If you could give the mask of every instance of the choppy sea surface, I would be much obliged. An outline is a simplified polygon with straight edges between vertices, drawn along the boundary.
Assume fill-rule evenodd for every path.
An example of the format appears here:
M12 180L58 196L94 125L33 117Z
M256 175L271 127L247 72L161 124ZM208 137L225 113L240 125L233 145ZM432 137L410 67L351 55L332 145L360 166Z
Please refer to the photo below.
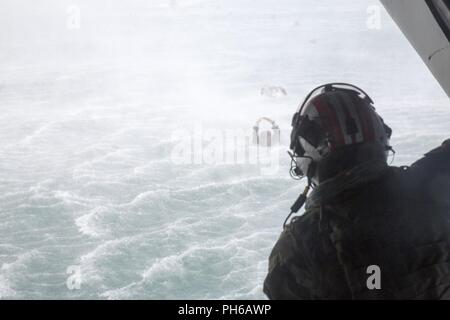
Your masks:
M0 4L0 247L0 298L7 299L263 299L262 284L267 271L267 258L280 232L283 221L303 185L289 178L287 150L291 117L300 101L314 86L331 81L353 82L367 90L375 101L377 109L394 131L392 143L397 153L393 165L409 164L450 136L450 108L448 99L419 58L378 2L341 0L317 1L306 0L258 1L180 1L78 1L74 9L72 2L47 0L35 3L7 0ZM274 119L281 128L281 145L275 149L276 168L267 173L267 164L234 161L224 162L205 157L205 153L234 154L236 146L227 142L227 132L247 131L262 115ZM175 149L187 151L189 161L177 162ZM270 87L281 87L285 91L270 95ZM211 132L220 138L211 142Z

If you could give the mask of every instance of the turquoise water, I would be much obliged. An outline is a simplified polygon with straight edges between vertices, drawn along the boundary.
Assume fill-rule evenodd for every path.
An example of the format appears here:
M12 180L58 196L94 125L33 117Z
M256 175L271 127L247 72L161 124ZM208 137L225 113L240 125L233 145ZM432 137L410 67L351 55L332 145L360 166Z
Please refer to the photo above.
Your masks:
M6 17L1 20L0 71L0 298L187 299L260 299L270 251L279 234L288 209L302 188L302 184L291 180L288 174L289 163L286 154L291 116L303 96L315 85L334 80L354 82L371 93L379 111L394 131L393 144L397 152L395 165L408 164L449 136L450 112L448 101L426 68L380 6L381 30L367 28L368 7L379 4L375 1L309 1L137 1L79 1L80 27L73 30L66 26L68 2L46 0L39 7L20 1L2 1L0 13ZM184 133L191 144L192 160L212 143L206 132L219 132L226 141L226 132L249 130L260 116L272 117L281 127L281 146L273 150L278 160L276 170L267 175L262 171L267 165L239 162L204 161L181 164L174 160L174 151L182 140L173 138L176 132ZM282 86L288 94L275 97L261 96L261 89L268 86ZM225 154L235 152L236 146L223 144L218 150ZM201 130L200 145L194 143L197 128Z

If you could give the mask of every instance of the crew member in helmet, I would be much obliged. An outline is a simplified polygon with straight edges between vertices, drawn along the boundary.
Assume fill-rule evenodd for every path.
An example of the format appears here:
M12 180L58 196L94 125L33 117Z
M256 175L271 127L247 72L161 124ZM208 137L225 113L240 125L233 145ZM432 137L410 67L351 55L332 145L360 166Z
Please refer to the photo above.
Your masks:
M371 99L364 91L350 84L328 84L312 90L293 118L291 140L292 173L295 177L307 179L307 187L291 208L291 214L297 213L306 201L305 213L286 221L283 231L271 253L269 260L269 271L264 283L264 292L271 299L450 299L450 139L409 167L392 167L387 164L388 154L392 149L389 143L392 131L376 112Z

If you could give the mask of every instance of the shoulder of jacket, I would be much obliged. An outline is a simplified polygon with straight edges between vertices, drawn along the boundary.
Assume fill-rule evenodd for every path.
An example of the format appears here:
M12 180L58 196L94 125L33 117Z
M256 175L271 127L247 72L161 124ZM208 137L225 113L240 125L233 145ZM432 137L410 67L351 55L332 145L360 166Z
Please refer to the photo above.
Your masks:
M390 173L386 185L387 190L396 195L396 198L402 198L400 195L406 196L406 199L426 199L429 203L431 200L430 195L436 191L437 186L441 187L447 190L450 183L450 140L446 140L442 145L429 151L425 155L410 166L394 167L390 167Z
M410 171L415 175L423 179L432 178L437 175L444 174L450 174L450 138L449 140L444 141L441 146L437 147L428 152L420 159L413 163L410 167Z

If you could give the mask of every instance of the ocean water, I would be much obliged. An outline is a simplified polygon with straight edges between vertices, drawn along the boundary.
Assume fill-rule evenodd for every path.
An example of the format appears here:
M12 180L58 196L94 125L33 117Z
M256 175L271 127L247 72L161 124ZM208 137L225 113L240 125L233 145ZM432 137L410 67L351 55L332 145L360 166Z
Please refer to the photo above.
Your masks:
M448 99L420 59L377 1L324 0L319 2L310 0L232 0L72 1L41 0L34 3L22 0L3 0L0 5L0 191L0 299L263 299L262 284L267 271L267 258L279 234L290 206L303 188L303 183L291 180L288 173L289 160L286 154L291 118L301 100L314 86L331 81L343 81L357 84L371 94L379 112L394 131L392 144L397 151L393 165L409 164L450 136L450 108ZM250 131L257 119L264 116L274 119L281 128L281 144L256 162L234 159L237 151L255 152L254 146L238 146L228 133ZM287 94L261 95L262 88L282 87ZM221 161L229 155L231 161Z

